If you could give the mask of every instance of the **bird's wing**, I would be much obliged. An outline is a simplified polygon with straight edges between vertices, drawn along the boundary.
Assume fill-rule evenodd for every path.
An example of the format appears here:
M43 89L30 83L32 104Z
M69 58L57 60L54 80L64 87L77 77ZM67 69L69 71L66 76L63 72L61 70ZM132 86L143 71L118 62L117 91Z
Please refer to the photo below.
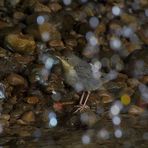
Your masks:
M77 74L80 79L84 79L89 80L91 77L92 73L90 64L87 63L83 61L78 64L80 65L76 65L74 68L77 73Z
M75 66L75 69L79 78L79 80L83 85L85 89L86 90L88 91L97 89L100 85L99 82L100 81L96 79L93 77L92 68L91 70L91 65L85 62L81 63L83 62L79 63L79 65Z

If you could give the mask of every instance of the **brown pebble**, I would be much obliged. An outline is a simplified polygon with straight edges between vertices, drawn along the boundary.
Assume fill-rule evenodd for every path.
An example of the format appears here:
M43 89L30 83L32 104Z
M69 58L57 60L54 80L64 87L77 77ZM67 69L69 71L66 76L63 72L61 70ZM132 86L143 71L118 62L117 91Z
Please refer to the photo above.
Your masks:
M31 111L27 111L29 112L25 112L22 117L21 119L26 122L28 123L36 121L35 120L35 116L33 112Z
M38 2L37 1L34 7L34 11L37 12L46 12L51 13L51 11L49 7Z
M143 113L144 113L144 109L135 105L131 105L131 106L128 112L133 115L139 115Z
M113 97L108 95L109 96L102 96L102 103L105 104L113 102Z
M1 20L0 21L0 29L2 29L6 27L11 26L9 24Z
M137 87L140 83L137 79L133 78L129 78L127 81L127 84L132 88L133 88Z
M53 40L49 42L49 46L54 47L59 47L63 48L64 46L63 42L60 40Z
M123 81L124 82L125 81L129 78L128 77L126 74L118 73L117 81L120 81L118 82Z
M20 21L24 19L25 18L25 14L22 12L16 11L15 13L14 11L13 17L14 19Z
M27 125L27 123L21 119L19 119L18 118L17 123L23 125Z
M146 44L148 44L148 36L146 32L145 31L147 26L145 27L143 27L137 31L137 33L142 41Z
M98 94L98 95L101 99L102 103L105 104L110 103L114 100L112 95L108 92L105 90L100 90Z
M21 86L26 86L27 85L27 81L21 76L15 73L10 74L7 78L7 81L10 82L8 83L14 86L23 85Z
M9 125L9 121L2 119L0 119L0 125L3 127L8 127ZM2 128L2 130L3 130L3 129Z
M140 80L141 82L145 84L148 83L148 76L147 75L143 76Z
M27 97L27 103L32 104L37 104L39 102L39 98L36 96L31 96Z
M0 120L1 119L8 121L10 119L10 115L8 114L3 114L0 116Z
M77 45L77 41L74 39L67 39L65 42L67 46L74 47L78 46Z
M53 24L47 23L46 23L39 25L38 28L41 38L43 41L56 40L60 40L61 38L61 34L60 33ZM46 33L50 35L49 39L44 38L44 32L46 35Z
M18 132L19 136L24 137L30 137L31 135L32 134L28 131L22 130L20 130L19 134Z
M50 4L49 5L50 9L54 12L56 12L62 9L62 6L58 3L54 2Z
M31 36L20 34L8 34L5 38L5 42L6 46L8 44L10 48L17 52L22 54L26 54L30 55L34 53L36 45L34 40Z
M29 55L25 56L27 55L22 55L17 53L15 54L14 54L13 58L14 58L16 62L21 64L22 65L26 65L30 63L34 60L35 57Z
M7 51L4 49L0 47L0 58L6 57Z

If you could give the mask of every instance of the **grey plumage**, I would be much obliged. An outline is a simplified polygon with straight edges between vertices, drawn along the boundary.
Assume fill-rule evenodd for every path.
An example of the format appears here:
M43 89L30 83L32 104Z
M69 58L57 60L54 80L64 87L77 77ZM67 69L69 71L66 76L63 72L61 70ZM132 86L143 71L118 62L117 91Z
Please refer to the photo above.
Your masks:
M94 77L91 65L87 62L81 59L77 56L73 54L69 54L66 58L60 58L61 61L63 66L64 72L64 74L65 82L71 86L77 91L90 91L98 89L101 85L101 80ZM65 67L65 63L66 61L68 65L66 66ZM79 89L76 88L80 87L79 88Z

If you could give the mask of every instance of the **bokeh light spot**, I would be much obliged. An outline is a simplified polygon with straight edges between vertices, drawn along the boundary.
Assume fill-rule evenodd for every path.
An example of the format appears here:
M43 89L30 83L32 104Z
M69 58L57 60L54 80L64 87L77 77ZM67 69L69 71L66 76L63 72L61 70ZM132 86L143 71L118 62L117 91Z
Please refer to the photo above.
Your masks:
M114 6L113 5L112 10L113 15L118 16L121 14L121 10L120 7L116 6Z
M93 16L94 17L91 17L89 21L89 25L93 28L96 28L97 27L99 23L99 19L97 17Z
M90 136L85 134L85 135L82 136L82 143L85 144L89 144L90 142Z
M125 94L121 96L121 101L123 105L129 105L131 101L131 99L129 95Z
M122 133L121 129L116 129L114 133L114 134L116 138L121 138L122 137Z

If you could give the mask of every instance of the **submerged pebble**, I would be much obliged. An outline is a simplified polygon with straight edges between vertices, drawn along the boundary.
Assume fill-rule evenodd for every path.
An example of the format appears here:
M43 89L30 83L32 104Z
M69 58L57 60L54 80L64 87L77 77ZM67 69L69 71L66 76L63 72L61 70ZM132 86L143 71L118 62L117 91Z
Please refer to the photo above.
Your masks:
M36 45L34 40L31 36L19 34L10 34L5 37L5 42L6 46L15 52L21 53L22 54L26 54L30 55L34 53L35 51L35 49Z
M21 76L17 74L13 73L11 74L7 77L7 79L8 83L14 86L27 86L27 81Z
M22 116L21 119L26 122L29 123L36 121L35 120L35 116L33 112L31 111L27 111L29 112L25 112Z
M148 77L147 42L148 44L147 11L147 0L122 1L104 0L97 1L79 0L74 1L70 0L1 0L0 3L0 145L4 147L14 146L15 147L86 147L115 147L146 147L147 113L147 101L148 95L147 91ZM91 108L73 114L82 94L77 92L64 82L63 71L60 63L56 57L58 56L67 60L67 53L73 53L85 61L92 66L93 77L99 80L98 83L103 85L91 93L87 105ZM79 66L80 71L79 75L86 75L87 81L87 72L84 74L85 67ZM81 91L82 85L77 82L76 88ZM77 67L67 65L67 70L72 69ZM73 64L77 63L76 59ZM71 72L71 76L75 73ZM86 98L84 97L83 104Z

